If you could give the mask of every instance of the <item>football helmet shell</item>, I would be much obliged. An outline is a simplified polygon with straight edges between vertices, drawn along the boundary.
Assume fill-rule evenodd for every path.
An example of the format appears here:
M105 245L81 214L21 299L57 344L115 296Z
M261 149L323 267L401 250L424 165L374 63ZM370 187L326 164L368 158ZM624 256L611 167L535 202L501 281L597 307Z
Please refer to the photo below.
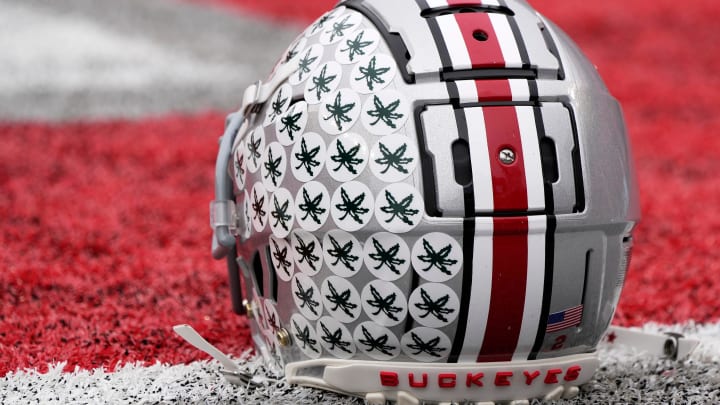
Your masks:
M521 0L346 0L312 24L292 44L265 85L258 84L245 93L245 107L230 120L218 160L217 199L213 204L214 254L218 258L230 253L229 266L236 312L250 312L255 346L272 362L284 368L288 381L380 400L408 396L426 401L507 400L542 397L588 381L597 366L594 350L613 318L628 265L634 225L639 218L637 191L621 109L587 59L564 33Z

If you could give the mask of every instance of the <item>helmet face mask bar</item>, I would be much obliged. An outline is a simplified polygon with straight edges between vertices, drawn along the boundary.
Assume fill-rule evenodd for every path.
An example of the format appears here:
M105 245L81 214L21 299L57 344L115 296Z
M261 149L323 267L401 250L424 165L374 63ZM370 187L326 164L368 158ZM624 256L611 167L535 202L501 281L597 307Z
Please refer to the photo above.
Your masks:
M228 258L235 311L249 315L257 351L283 370L288 382L360 396L375 402L413 398L424 401L497 401L574 395L599 366L595 350L613 318L627 267L632 243L631 232L639 216L636 187L621 110L585 57L565 35L521 0L348 0L317 20L292 44L265 85L259 83L246 91L241 111L229 117L216 168L216 201L212 203L213 256Z

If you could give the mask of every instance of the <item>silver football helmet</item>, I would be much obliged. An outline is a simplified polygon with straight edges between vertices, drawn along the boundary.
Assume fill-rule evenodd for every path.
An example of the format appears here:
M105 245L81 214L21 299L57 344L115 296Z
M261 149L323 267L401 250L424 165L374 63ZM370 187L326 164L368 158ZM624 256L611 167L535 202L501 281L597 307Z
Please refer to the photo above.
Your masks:
M215 258L228 257L235 310L251 317L254 342L266 359L282 367L289 382L360 396L377 403L408 398L419 401L501 401L561 395L572 396L598 367L596 348L612 320L627 269L632 243L632 230L639 217L637 189L621 110L588 60L564 33L522 0L346 0L312 24L293 43L265 84L260 82L246 91L242 110L229 118L217 161L216 200L211 205Z

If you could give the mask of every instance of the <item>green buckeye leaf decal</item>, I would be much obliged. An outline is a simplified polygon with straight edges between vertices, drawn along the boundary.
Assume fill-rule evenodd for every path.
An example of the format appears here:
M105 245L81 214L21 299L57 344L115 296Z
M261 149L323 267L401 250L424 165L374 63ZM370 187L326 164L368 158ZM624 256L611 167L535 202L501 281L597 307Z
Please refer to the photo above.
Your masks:
M321 320L319 323L323 332L322 340L326 342L329 346L328 350L331 351L338 349L344 352L351 354L354 353L348 348L351 346L351 342L345 341L343 339L343 333L341 328L338 328L334 331L330 331L326 325Z
M425 254L417 256L421 262L428 264L427 267L420 269L426 272L432 268L436 268L443 273L447 275L453 275L449 269L448 266L452 266L458 263L458 260L447 258L452 252L452 246L450 243L439 250L436 250L426 239L422 239L422 244Z
M359 260L359 257L351 254L354 244L351 240L341 246L340 245L337 240L328 234L328 238L333 247L327 250L329 256L336 260L331 264L334 266L339 264L337 263L342 263L345 268L354 272L356 268L352 265Z
M281 248L275 239L271 237L271 242L273 246L272 256L274 260L275 266L280 268L284 275L288 278L292 276L290 269L292 265L288 258L288 246Z
M283 163L283 155L276 158L273 155L273 147L268 148L268 156L267 160L264 164L264 167L267 174L263 177L267 180L271 180L272 184L276 187L278 186L278 180L284 175L280 170Z
M303 81L305 75L311 73L311 68L313 64L318 60L319 56L311 56L313 48L309 48L303 57L299 60L298 65L298 78L299 76L298 82Z
M312 270L316 272L319 271L318 264L320 260L319 256L315 255L314 250L315 252L316 244L314 240L308 243L300 237L296 237L297 245L298 245L295 249L300 258L298 261L298 264L306 263Z
M321 148L320 146L310 149L308 147L305 138L301 138L301 150L299 153L295 153L295 157L300 164L294 167L297 170L305 170L310 176L314 176L315 174L314 170L319 167L321 163L318 157Z
M358 307L358 305L351 302L351 290L346 288L343 292L338 292L332 282L328 281L327 285L330 293L326 297L330 303L334 305L329 311L336 311L339 309L343 311L349 317L355 319L355 314L351 311Z
M284 97L283 98L283 94L286 89L285 87L281 87L278 91L275 99L271 103L271 109L267 119L271 122L275 121L277 117L283 114L286 110L285 106L289 101L289 95Z
M324 214L328 210L322 207L324 196L322 193L320 193L312 198L305 187L302 190L302 196L303 202L299 205L299 209L305 214L301 219L306 221L309 218L320 226L323 222L320 216Z
M326 31L327 34L330 34L329 41L331 44L338 37L343 37L348 29L352 28L355 24L349 22L351 15L346 15L343 19L338 21L334 23L331 30Z
M317 341L311 338L310 333L310 329L307 324L303 329L293 319L294 328L296 332L294 335L298 341L302 344L302 349L309 349L317 353L320 353L316 347Z
M255 130L251 135L248 141L247 146L250 155L249 156L252 161L254 166L258 168L258 160L260 160L262 156L262 142L263 140L261 136L256 136Z
M333 121L338 131L343 131L345 124L353 122L353 118L347 114L354 109L357 103L353 102L345 104L342 100L342 92L338 92L334 100L333 104L326 104L325 107L329 115L322 118L326 121L334 120Z
M272 226L276 228L280 225L284 230L289 231L289 227L288 222L292 219L292 215L288 214L290 202L289 200L285 200L284 203L280 204L276 195L273 197L274 203L274 210L270 213L275 222Z
M449 322L449 319L444 316L454 313L456 309L448 308L448 303L450 298L447 294L434 301L425 289L421 288L421 295L422 303L416 303L415 306L420 310L425 312L418 317L425 318L431 315L443 322Z
M375 91L375 85L383 85L387 83L385 76L392 69L389 67L377 67L377 57L373 56L366 66L360 66L359 69L361 75L353 79L356 81L365 81L367 88L371 91Z
M442 347L438 347L440 343L440 336L431 339L427 341L425 341L419 336L414 332L411 332L411 336L413 343L406 346L413 351L412 355L418 355L424 353L432 357L439 358L443 356L440 354L448 349Z
M265 196L259 197L256 189L253 190L253 197L252 210L254 214L252 219L262 226L264 225L265 217L268 214L265 210L265 202L266 198Z
M341 187L341 194L342 203L334 205L336 209L343 213L337 220L341 221L345 220L348 216L357 223L362 225L366 222L360 217L366 214L371 210L362 206L366 198L366 193L361 193L354 197L350 197L344 187Z
M327 22L334 18L334 14L333 12L329 12L319 18L316 22L311 25L309 36L311 36L315 34L325 28Z
M322 99L324 94L330 93L333 89L329 86L334 82L338 75L328 75L328 69L329 65L325 64L322 68L318 76L312 77L312 83L315 87L309 88L309 92L314 92L316 100L319 101Z
M384 267L388 269L395 274L400 275L401 271L397 266L405 264L406 260L399 258L400 247L399 243L395 244L386 250L375 237L371 238L375 252L370 254L368 256L378 264L372 268L379 270Z
M370 291L372 295L372 299L366 301L369 306L377 310L371 314L376 316L382 313L390 319L397 321L401 320L395 315L402 312L403 308L394 305L397 298L397 293L392 293L385 297L383 297L373 285L370 285Z
M364 339L359 339L359 341L362 345L366 346L366 351L369 352L377 351L388 356L394 356L393 351L397 348L394 346L388 345L389 336L386 333L376 338L369 332L367 328L363 325L361 328Z
M295 280L296 287L296 291L294 293L297 298L301 303L300 305L300 309L305 308L309 310L315 315L319 315L317 307L321 304L314 299L315 289L312 287L305 289L297 277Z
M371 40L363 40L366 31L362 30L356 35L354 39L350 39L346 40L346 48L340 50L341 54L342 53L348 52L348 61L353 62L357 56L365 55L366 49L375 43Z
M379 150L382 155L382 157L375 160L375 163L385 167L380 173L385 175L391 168L403 174L409 174L407 166L413 162L414 158L406 156L408 150L408 146L405 142L398 148L392 151L385 145L381 142L379 142Z
M331 170L337 172L344 168L352 174L358 174L358 166L364 163L364 159L357 157L360 151L362 145L359 143L347 150L341 139L340 138L336 142L336 147L337 153L331 156L331 160L337 164L337 166Z
M418 214L420 210L410 208L415 198L414 194L411 194L399 201L397 199L389 190L385 190L384 194L387 205L379 207L383 213L391 215L388 219L385 220L386 223L390 223L396 219L397 219L410 226L414 226L415 224L411 217L412 217Z
M280 129L281 134L286 132L291 141L294 141L294 136L303 129L298 125L300 121L303 116L303 112L301 111L297 113L293 113L283 116L280 121L282 125Z
M377 125L381 120L383 122L392 129L398 129L397 121L404 117L404 114L398 113L396 111L400 105L401 100L399 99L392 101L386 106L377 95L373 95L373 104L376 109L367 111L367 113L370 117L377 118L369 124L373 126Z

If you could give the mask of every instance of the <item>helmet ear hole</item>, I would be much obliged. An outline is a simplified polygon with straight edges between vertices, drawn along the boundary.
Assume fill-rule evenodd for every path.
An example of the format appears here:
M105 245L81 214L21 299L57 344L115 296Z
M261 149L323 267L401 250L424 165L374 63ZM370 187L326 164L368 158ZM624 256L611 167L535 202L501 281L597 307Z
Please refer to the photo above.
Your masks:
M556 183L560 180L556 145L552 138L545 137L540 140L540 144L542 168L547 180L552 183Z
M257 291L260 296L264 296L264 279L262 262L259 250L253 255L252 267L255 278L256 285Z
M470 148L468 142L463 139L458 139L452 143L452 152L454 167L455 179L458 184L464 187L472 185L472 175L470 157Z

